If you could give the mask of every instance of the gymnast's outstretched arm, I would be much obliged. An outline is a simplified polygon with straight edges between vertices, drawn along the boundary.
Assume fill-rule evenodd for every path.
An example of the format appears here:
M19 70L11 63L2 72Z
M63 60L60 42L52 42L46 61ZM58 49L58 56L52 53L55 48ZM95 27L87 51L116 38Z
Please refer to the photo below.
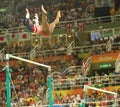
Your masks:
M30 14L28 9L27 8L25 9L26 11L25 24L25 25L28 29L28 30L32 31L32 27L33 23L30 18Z

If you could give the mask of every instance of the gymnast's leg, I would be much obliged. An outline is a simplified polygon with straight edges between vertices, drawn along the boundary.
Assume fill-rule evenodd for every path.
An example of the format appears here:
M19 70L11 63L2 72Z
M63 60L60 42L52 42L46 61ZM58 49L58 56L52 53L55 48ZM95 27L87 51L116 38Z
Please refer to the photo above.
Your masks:
M44 5L41 5L42 15L42 31L45 33L50 33L49 30L49 25L47 21L47 14L46 16L47 13L43 6Z
M51 33L54 31L54 29L59 22L59 20L61 17L61 13L62 12L58 11L56 18L51 24L50 22L49 29Z

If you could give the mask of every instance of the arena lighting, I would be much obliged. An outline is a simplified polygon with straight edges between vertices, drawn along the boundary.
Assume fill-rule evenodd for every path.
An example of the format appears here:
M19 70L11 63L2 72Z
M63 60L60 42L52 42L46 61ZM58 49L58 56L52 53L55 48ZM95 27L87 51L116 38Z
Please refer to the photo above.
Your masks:
M36 43L38 40L39 39L35 39Z
M102 27L104 26L99 26L100 29L104 28Z
M40 66L48 68L48 71L51 72L51 66L39 63L29 60L15 56L10 54L6 54L6 61L7 59L6 68L6 92L7 96L6 94L7 98L7 107L11 107L11 85L10 81L11 79L10 75L9 60L11 58L19 60L30 63ZM51 76L48 76L48 81L49 95L49 101L50 107L53 107L52 92L52 80Z
M5 8L0 8L0 12L4 12L8 9Z
M71 38L71 35L68 35L69 38Z
M59 35L61 37L64 35Z

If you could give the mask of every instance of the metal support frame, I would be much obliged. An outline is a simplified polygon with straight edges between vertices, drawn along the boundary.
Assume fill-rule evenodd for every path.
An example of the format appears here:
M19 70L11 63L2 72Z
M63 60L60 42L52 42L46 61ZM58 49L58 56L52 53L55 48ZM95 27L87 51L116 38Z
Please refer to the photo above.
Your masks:
M12 58L26 62L31 63L36 65L41 66L48 68L48 71L51 72L51 66L43 64L38 63L33 61L18 57L10 54L6 54L6 61L7 59L6 68L6 90L7 96L6 94L7 98L7 107L11 107L11 88L10 77L9 73L10 75L9 61L10 58ZM52 80L51 76L48 77L48 81L49 95L49 101L50 107L53 107L52 90Z

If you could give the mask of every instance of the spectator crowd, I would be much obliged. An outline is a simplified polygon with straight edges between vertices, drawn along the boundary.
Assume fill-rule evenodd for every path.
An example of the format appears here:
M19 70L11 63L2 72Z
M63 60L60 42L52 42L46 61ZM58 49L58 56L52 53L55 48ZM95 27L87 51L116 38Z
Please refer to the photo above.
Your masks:
M46 57L47 58L52 56L53 57L59 57L59 59L49 60L38 60L38 62L46 64L51 66L52 67L52 71L51 72L47 70L47 69L43 67L39 67L34 65L19 61L19 63L12 66L10 66L11 70L10 72L11 74L11 95L12 105L13 107L22 106L31 106L40 104L45 105L49 104L48 103L48 99L46 96L46 94L48 87L47 79L49 74L56 72L60 73L59 77L55 78L54 85L56 85L55 90L67 90L79 88L83 88L84 85L88 85L99 88L104 88L110 86L119 86L120 84L120 80L119 79L120 73L115 74L114 71L110 72L109 71L105 74L103 70L101 74L99 74L96 70L94 77L90 77L89 75L84 76L83 74L82 76L82 70L76 70L75 66L78 66L82 66L83 62L83 61L87 60L81 57L82 53L90 53L90 55L99 55L103 54L107 52L106 47L106 45L101 45L109 41L110 38L106 39L102 38L104 39L95 39L92 44L94 44L92 48L87 47L83 47L79 49L78 48L72 49L74 50L71 54L66 57L67 44L63 41L61 41L57 45L57 43L52 46L46 43L41 47L37 47L36 52L36 58ZM74 20L94 17L93 13L94 9L93 7L91 11L85 11L88 6L93 4L93 0L82 1L76 0L68 0L68 2L64 2L64 0L60 0L56 1L55 0L53 1L58 3L54 3L50 5L49 6L49 1L44 2L48 5L43 4L48 12L49 22L53 21L57 11L61 9L62 15L61 21ZM0 28L2 28L17 27L23 25L22 21L23 22L25 14L24 12L26 7L29 9L32 18L36 12L41 17L40 6L35 3L36 7L23 6L23 7L14 17L13 16L14 20L13 22L9 22L4 24L2 19L8 15L4 13L0 13L1 14L0 19L1 17ZM93 106L106 106L114 103L113 102L113 101L108 102L106 101L113 100L114 100L114 96L108 95L105 93L100 93L96 91L91 91L91 93L88 93L85 100L86 104L86 107ZM18 56L20 55L16 53L24 52L24 58L30 58L29 54L33 48L33 46L25 46L22 44L19 45L17 43L16 45L6 46L1 46L0 48L3 49L4 47L4 54L8 53L13 54ZM63 98L62 94L57 95L57 93L54 97L54 104L67 104L72 103L72 106L77 106L75 105L82 102L82 95L79 94L67 95ZM6 95L5 70L3 70L3 64L0 68L1 68L0 75L0 107L6 107ZM120 37L118 34L113 40L116 44L112 45L112 49L111 51L112 53L117 51L120 49L119 42ZM118 94L117 97L118 101L120 97L120 89L118 88L117 90L111 90L114 91ZM72 70L68 70L69 74L64 74L65 70L71 66L74 66ZM74 80L72 81L70 74L71 72L72 77ZM58 49L58 54L56 54L56 49ZM59 53L60 51L61 49L64 53ZM42 50L42 55L38 52ZM31 0L30 0L31 3L35 2ZM25 2L28 2L29 0L25 0ZM116 104L119 104L119 100L118 103ZM91 81L88 80L90 79Z

